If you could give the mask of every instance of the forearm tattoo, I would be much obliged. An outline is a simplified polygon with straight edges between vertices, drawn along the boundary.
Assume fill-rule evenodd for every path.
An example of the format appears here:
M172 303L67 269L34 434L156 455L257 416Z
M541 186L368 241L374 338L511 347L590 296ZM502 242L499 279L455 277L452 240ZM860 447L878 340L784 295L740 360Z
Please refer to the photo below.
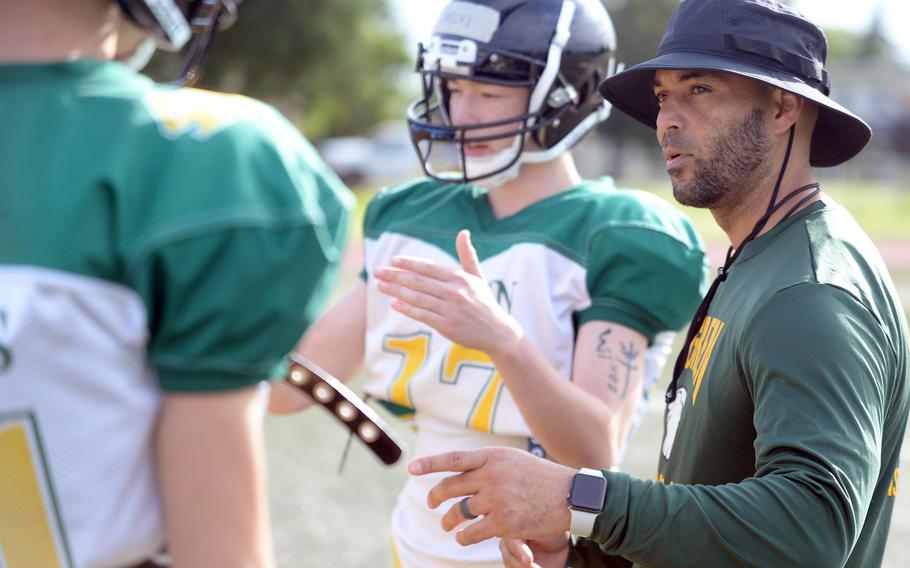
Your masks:
M607 327L598 337L599 342L596 349L597 357L605 360L607 364L607 387L610 392L616 395L621 399L625 398L628 392L632 374L639 369L638 358L640 354L633 342L619 342L618 349L614 349L615 342L611 341L612 328Z

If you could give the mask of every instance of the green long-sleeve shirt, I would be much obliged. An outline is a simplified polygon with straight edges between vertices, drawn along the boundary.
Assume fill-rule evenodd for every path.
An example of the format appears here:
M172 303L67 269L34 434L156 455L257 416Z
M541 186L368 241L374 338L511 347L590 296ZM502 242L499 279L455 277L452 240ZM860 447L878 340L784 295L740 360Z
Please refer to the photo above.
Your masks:
M674 403L669 406L657 482L638 480L621 473L605 472L609 482L608 497L591 539L605 554L621 556L643 566L880 566L898 487L899 455L909 402L907 326L898 299L877 250L843 208L816 203L746 246L713 300L708 316L691 348Z

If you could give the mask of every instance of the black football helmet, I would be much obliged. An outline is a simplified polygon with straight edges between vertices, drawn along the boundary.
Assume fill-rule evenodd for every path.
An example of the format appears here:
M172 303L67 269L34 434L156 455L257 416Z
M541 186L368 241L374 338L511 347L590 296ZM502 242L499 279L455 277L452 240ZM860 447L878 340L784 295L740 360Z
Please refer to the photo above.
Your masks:
M116 0L124 12L137 26L149 33L155 40L157 47L169 51L184 51L183 62L175 82L190 86L198 80L204 60L216 32L232 25L237 15L237 5L242 0Z
M427 174L436 179L453 182L474 182L494 188L517 176L522 162L548 162L571 148L592 128L608 117L611 107L598 95L597 84L613 73L616 36L611 19L599 0L456 0L449 3L440 15L428 45L418 45L417 70L422 80L422 96L408 105L407 114L411 139ZM457 126L449 120L447 81L450 77L530 89L529 105L525 114L495 122ZM513 146L496 155L479 159L465 156L464 144L513 137ZM522 127L496 136L476 136L477 130L517 123ZM455 153L460 171L437 171L438 163L451 170ZM530 139L537 145L535 149L525 149L525 142Z

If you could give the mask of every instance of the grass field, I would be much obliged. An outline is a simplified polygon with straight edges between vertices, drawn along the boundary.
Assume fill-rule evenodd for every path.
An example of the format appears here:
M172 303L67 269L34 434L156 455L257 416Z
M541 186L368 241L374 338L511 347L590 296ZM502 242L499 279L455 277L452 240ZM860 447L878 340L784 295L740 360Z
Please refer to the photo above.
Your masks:
M910 186L903 188L884 183L871 183L865 186L859 186L856 182L830 181L822 180L821 185L822 190L836 201L845 206L860 223L874 241L910 241ZM726 236L717 225L708 210L678 206L692 219L703 238L708 242L727 242ZM645 189L663 197L670 202L674 202L671 188L667 185L643 185Z
M337 568L390 567L388 519L398 492L406 476L402 464L388 469L356 443L352 446L343 474L336 473L347 436L323 410L313 410L295 416L266 418L273 528L279 565L283 568L322 566ZM858 188L850 184L825 182L825 190L850 209L875 240L902 244L910 257L910 194L882 185ZM630 447L623 469L631 474L649 479L654 477L662 429L662 397L656 395L637 436ZM906 567L910 538L910 508L906 504L906 496L901 495L897 505L884 566L890 568ZM708 213L687 209L707 242L718 243L725 241ZM910 267L904 267L892 273L905 307L910 307ZM414 435L388 419L404 439L410 443ZM371 191L359 192L359 210L363 209ZM670 378L666 375L655 391L661 393ZM909 457L902 460L902 469L910 471ZM668 191L657 188L656 192L672 200ZM910 456L910 445L905 443L904 456ZM351 242L358 242L360 230L356 230Z
M849 209L874 241L910 241L910 181L903 186L894 182L871 182L860 184L854 181L830 180L821 180L821 190ZM618 180L617 186L640 188L660 196L682 210L691 218L705 241L713 243L726 242L726 237L714 221L709 211L681 206L674 201L669 183L654 180L641 182ZM351 236L351 243L360 242L360 221L368 203L377 188L373 187L363 187L356 190L357 202Z

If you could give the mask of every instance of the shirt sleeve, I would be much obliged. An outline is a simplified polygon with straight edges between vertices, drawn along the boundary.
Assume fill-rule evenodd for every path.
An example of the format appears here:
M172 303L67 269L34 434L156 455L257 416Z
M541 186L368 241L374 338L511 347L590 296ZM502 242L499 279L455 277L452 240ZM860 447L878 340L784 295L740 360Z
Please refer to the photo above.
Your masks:
M678 330L688 322L698 305L705 290L707 264L704 250L694 233L692 240L683 240L654 228L625 225L601 230L594 235L589 246L587 284L592 303L590 307L576 314L578 326L593 320L605 320L621 324L641 332L652 342L656 334L662 331Z
M286 356L316 316L331 288L347 235L347 224L352 200L350 194L297 131L275 113L268 110L260 121L239 123L208 140L198 141L185 137L173 143L172 156L159 175L142 223L146 225L126 256L128 280L144 300L149 316L148 360L156 367L162 388L171 392L236 388L279 376Z
M888 377L895 374L895 356L879 323L862 304L842 290L823 285L803 284L777 293L752 320L738 350L748 389L754 401L755 475L739 482L719 486L664 484L634 479L624 474L605 472L609 482L608 502L598 518L592 538L607 554L620 555L646 566L843 566L861 531L878 476Z
M317 315L334 278L339 252L326 249L316 234L319 228L307 223L285 227L234 227L169 244L158 249L143 268L141 279L145 284L144 295L151 306L149 360L157 368L162 389L170 391L195 391L240 387L279 376L284 358Z

